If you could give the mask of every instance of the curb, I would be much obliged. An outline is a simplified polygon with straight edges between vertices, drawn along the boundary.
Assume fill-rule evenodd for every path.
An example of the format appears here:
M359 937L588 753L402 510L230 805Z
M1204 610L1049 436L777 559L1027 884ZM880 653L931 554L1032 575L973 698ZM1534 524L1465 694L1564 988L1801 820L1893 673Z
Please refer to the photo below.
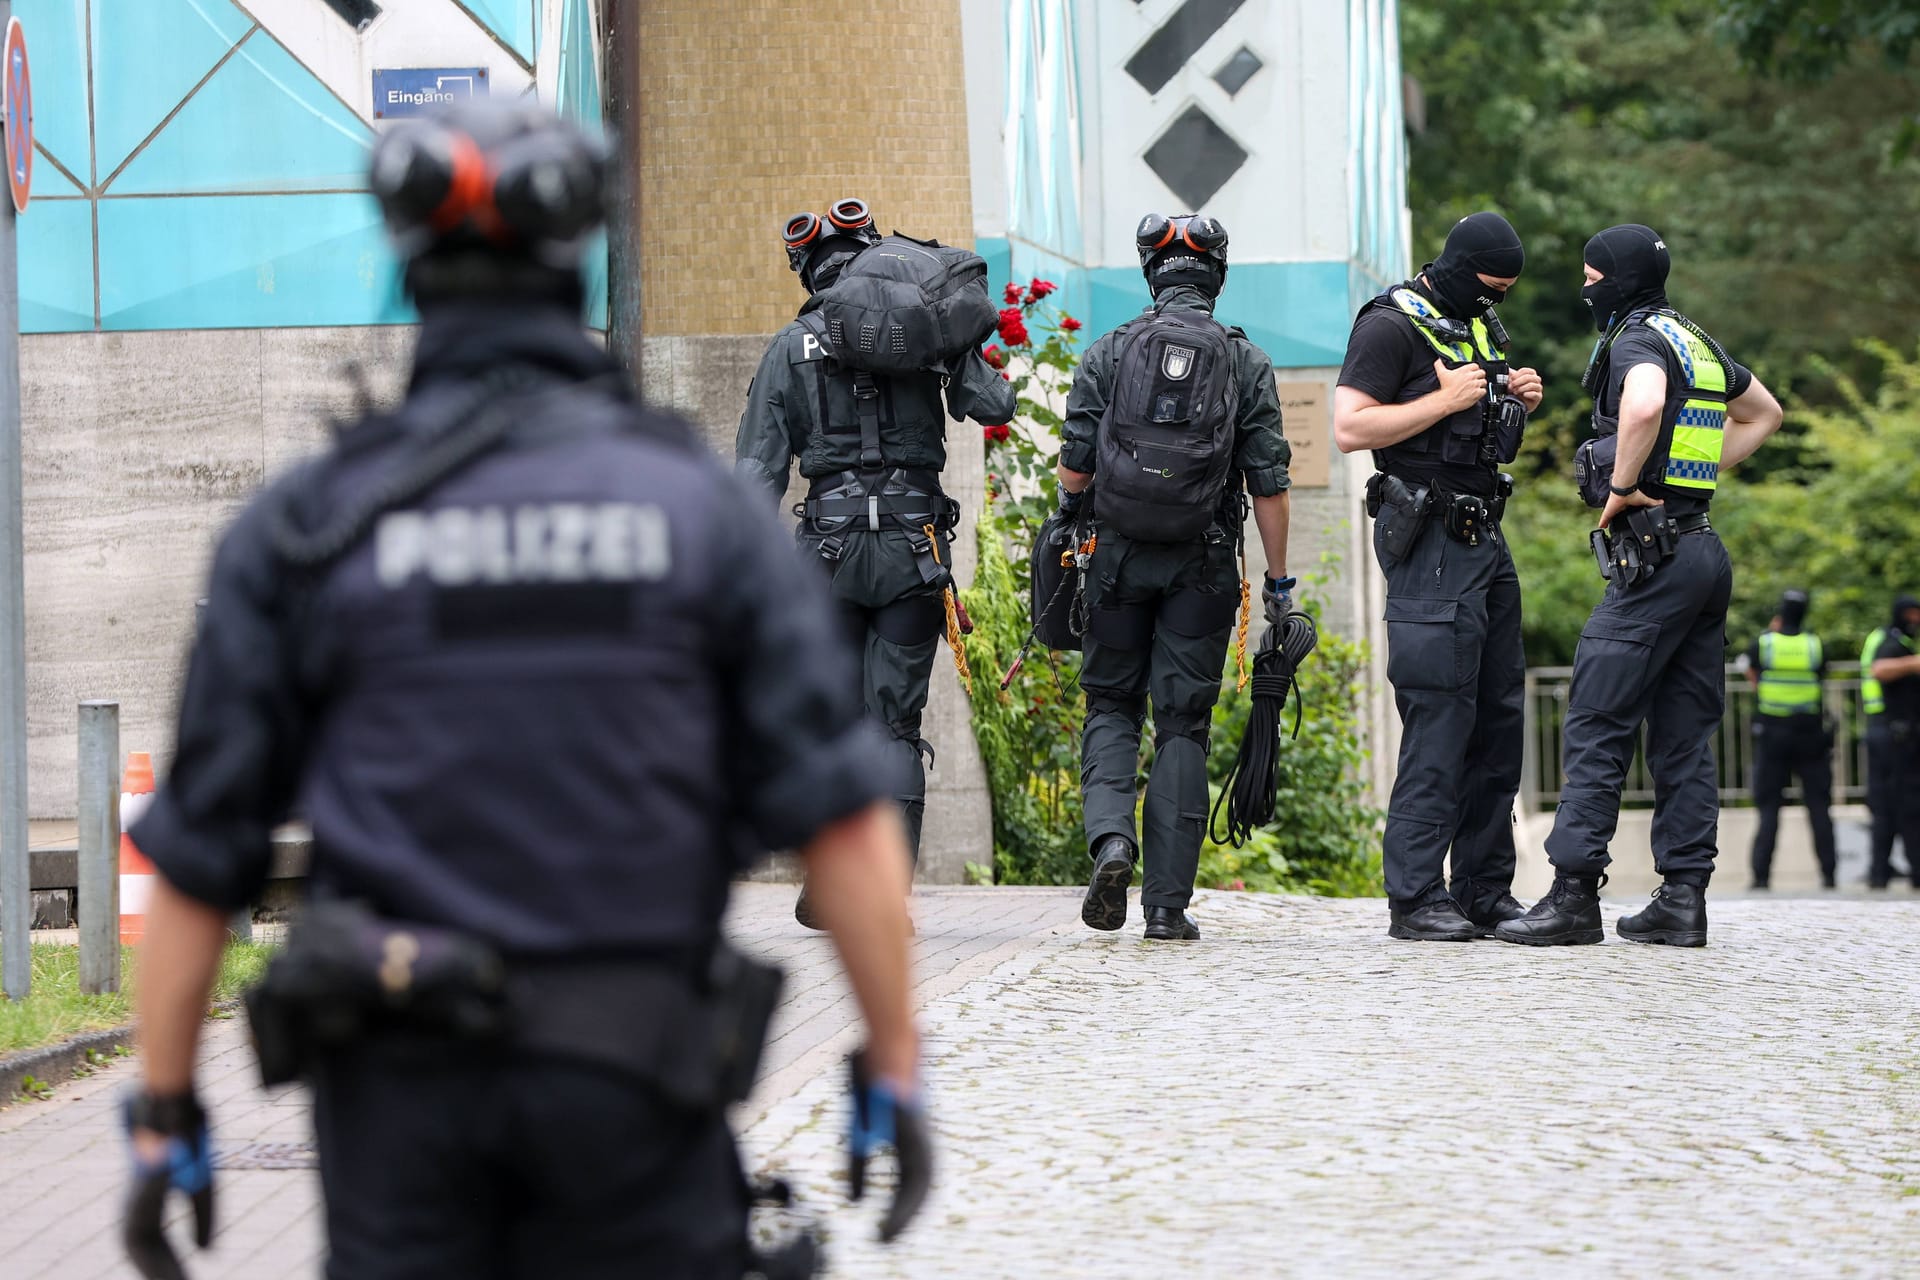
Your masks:
M77 1068L85 1064L89 1050L109 1054L118 1046L130 1044L134 1037L134 1025L130 1024L87 1033L65 1042L28 1050L0 1059L0 1108L24 1101L20 1093L21 1085L29 1075L56 1086L68 1083Z

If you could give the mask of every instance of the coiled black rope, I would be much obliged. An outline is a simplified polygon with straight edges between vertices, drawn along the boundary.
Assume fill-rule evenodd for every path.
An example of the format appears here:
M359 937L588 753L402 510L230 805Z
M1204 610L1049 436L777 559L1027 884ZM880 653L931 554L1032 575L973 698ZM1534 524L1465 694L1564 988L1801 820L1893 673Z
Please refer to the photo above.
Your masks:
M1275 813L1282 713L1289 693L1294 696L1296 714L1292 737L1298 738L1303 709L1295 677L1302 661L1317 647L1317 629L1310 615L1296 610L1266 630L1253 661L1250 712L1235 762L1223 783L1210 815L1209 832L1215 843L1243 847L1253 830L1271 823ZM1223 807L1228 820L1224 834L1219 827Z

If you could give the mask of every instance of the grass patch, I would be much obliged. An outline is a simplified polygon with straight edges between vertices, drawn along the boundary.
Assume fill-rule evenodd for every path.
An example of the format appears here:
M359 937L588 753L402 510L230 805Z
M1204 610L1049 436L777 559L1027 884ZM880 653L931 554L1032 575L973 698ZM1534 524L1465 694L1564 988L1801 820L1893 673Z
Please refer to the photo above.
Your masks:
M131 1020L136 971L134 947L122 947L123 990L114 994L82 995L78 988L78 947L73 945L38 943L31 946L31 992L25 1002L0 1001L0 1055L62 1042L88 1032L120 1026ZM266 944L233 942L225 950L213 995L214 1001L230 999L259 978L274 948Z

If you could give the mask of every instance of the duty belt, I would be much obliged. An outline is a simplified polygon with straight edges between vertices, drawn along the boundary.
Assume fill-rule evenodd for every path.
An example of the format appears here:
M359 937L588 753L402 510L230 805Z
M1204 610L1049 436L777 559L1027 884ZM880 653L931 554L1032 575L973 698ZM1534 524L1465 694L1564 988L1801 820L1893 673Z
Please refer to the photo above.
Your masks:
M820 555L831 564L843 557L848 533L860 530L877 533L889 526L903 530L924 582L945 584L950 580L928 532L950 532L958 525L959 503L941 493L936 473L910 468L884 468L874 471L846 471L812 480L813 495L794 508L795 514L821 535Z
M1674 534L1679 535L1707 532L1713 532L1708 513L1704 511L1671 519Z

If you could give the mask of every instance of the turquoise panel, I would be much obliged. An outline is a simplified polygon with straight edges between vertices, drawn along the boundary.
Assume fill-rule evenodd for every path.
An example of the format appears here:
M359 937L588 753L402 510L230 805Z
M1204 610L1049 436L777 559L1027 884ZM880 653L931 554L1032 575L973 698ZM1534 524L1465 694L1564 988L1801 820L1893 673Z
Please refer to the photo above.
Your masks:
M19 18L26 34L34 104L34 127L37 141L83 181L89 178L90 154L87 109L86 10L78 0L14 0L13 15ZM36 165L36 188L46 168Z
M18 224L19 307L22 333L91 331L94 327L91 203L84 200L53 200L33 202Z
M93 0L93 29L95 125L99 180L105 180L166 117L253 24L226 0ZM245 128L244 120L232 122L236 130Z
M536 41L538 0L456 0L525 62L531 63L536 55Z
M43 150L36 148L31 180L32 184L31 198L35 205L43 199L84 197L85 193L71 180L49 162Z
M397 268L372 198L358 194L103 199L99 201L102 328L106 330L339 325L408 322L413 318L398 289Z
M589 242L582 266L586 301L584 321L589 327L604 331L609 328L609 254L606 234L603 230L594 234Z
M155 139L139 152L107 190L113 195L165 192L247 192L295 189L364 189L372 137L370 129L279 44L263 31L254 34L191 98Z
M986 262L988 269L988 287L995 300L996 307L1001 305L1001 290L1012 277L1012 246L1006 237L976 237L974 249Z

